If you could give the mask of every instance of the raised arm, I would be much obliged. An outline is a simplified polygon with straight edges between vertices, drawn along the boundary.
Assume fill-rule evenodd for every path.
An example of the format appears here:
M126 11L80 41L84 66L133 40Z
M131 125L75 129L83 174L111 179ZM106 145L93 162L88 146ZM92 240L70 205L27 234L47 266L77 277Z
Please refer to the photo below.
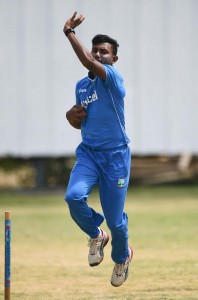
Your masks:
M82 15L77 16L77 12L75 12L72 17L67 20L64 26L63 30L74 50L77 56L83 65L85 67L90 71L96 75L104 80L106 79L106 72L102 64L95 59L93 57L90 51L83 45L81 41L77 38L73 29L80 25L84 20L86 18Z

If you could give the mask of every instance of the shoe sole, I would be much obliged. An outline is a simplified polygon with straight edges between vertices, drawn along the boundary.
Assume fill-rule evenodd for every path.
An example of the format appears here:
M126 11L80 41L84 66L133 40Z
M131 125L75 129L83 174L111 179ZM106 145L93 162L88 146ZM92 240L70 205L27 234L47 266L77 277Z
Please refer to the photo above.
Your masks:
M111 285L115 287L119 287L120 286L125 282L128 277L129 271L128 272L129 268L129 264L126 272L125 279L121 284L117 285L114 285L111 281ZM131 251L130 262L128 263L131 263L133 256L133 249L130 247L129 247Z
M109 240L109 236L106 232L106 238L105 236L104 244L101 245L102 247L101 251L103 252L104 247L106 246ZM104 253L102 257L101 255L101 260L98 262L89 264L89 266L94 267L94 266L98 266L103 260L104 256Z

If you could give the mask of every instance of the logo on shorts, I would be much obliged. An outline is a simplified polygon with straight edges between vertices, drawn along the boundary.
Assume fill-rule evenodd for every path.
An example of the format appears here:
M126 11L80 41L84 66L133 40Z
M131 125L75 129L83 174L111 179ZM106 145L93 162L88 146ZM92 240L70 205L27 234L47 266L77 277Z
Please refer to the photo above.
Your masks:
M121 178L119 179L118 180L117 185L119 188L123 188L125 183L125 179Z

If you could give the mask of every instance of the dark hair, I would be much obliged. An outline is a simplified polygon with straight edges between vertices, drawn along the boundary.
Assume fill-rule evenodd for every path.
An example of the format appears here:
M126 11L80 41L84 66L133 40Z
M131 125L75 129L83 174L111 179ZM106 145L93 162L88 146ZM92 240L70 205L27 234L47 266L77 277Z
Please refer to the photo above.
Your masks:
M99 34L95 36L94 37L92 40L92 45L95 45L101 43L107 43L111 44L112 48L113 55L117 55L118 48L119 46L118 42L114 39L108 36L108 35Z

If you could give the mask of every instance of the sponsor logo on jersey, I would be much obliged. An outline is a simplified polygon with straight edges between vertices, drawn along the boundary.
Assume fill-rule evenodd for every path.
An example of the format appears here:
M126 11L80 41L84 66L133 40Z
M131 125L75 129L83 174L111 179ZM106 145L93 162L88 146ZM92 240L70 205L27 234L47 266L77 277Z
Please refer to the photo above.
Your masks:
M88 91L84 88L80 88L78 92L80 93L78 94Z
M94 93L86 98L86 99L81 101L81 105L85 108L87 108L88 105L93 102L99 99L98 98L96 91L94 91Z

